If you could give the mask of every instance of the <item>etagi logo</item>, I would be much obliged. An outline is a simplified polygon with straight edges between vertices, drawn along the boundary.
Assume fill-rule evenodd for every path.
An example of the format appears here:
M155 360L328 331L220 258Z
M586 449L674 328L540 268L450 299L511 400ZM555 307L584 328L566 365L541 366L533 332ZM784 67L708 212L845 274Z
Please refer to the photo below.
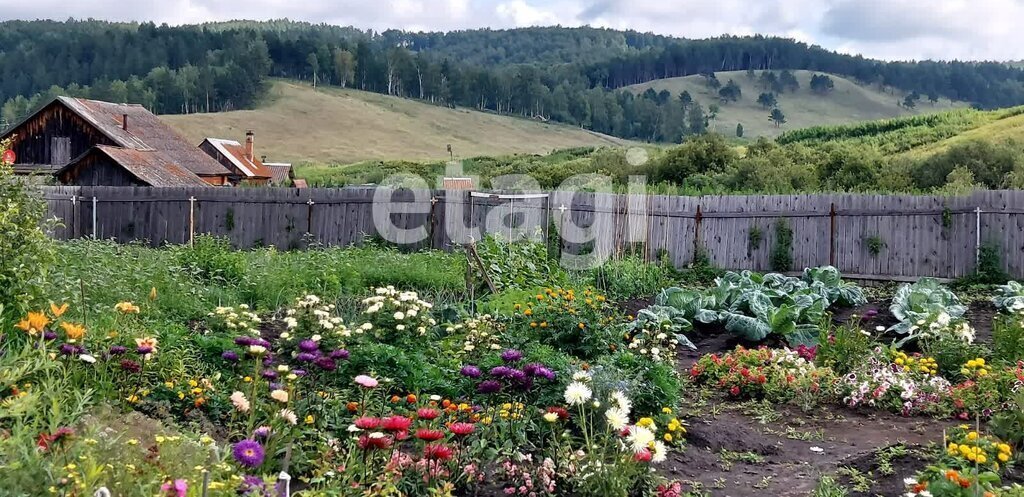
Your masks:
M564 268L581 270L599 267L613 254L617 240L626 244L645 241L648 220L646 175L629 176L624 195L617 194L612 176L591 173L569 176L555 190L545 191L534 177L522 174L503 175L492 178L490 193L449 191L442 200L433 196L430 186L424 178L407 172L387 176L374 191L372 215L376 233L389 242L405 245L422 243L431 236L427 222L407 222L420 215L425 221L438 201L444 204L443 226L437 226L453 244L470 244L489 236L498 236L511 241L526 240L542 242L545 233L554 229L563 247L574 247L561 253L560 263ZM461 161L452 161L447 165L444 177L470 177L475 185L480 185L480 177L465 174ZM626 161L632 166L641 166L648 162L648 153L640 147L627 150ZM435 183L442 184L442 176Z

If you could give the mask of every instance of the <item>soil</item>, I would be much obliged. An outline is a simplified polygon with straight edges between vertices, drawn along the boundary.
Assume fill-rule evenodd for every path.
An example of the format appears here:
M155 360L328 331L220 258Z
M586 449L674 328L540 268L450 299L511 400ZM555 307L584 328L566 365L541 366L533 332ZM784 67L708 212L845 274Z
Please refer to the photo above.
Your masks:
M665 477L682 481L694 490L702 490L712 496L806 496L811 495L821 475L833 475L850 490L850 496L897 496L906 492L903 481L930 463L923 448L942 443L943 430L955 425L956 421L927 418L906 418L884 412L852 410L841 406L822 406L809 414L787 405L758 408L717 397L711 400L691 398L688 404L701 407L690 414L686 450L672 452L660 471ZM677 360L679 370L686 372L703 354L728 352L738 345L752 346L765 345L776 347L782 344L745 344L717 326L700 326L687 334L697 347L696 351L680 350ZM835 323L845 323L852 319L861 320L865 330L874 331L877 326L888 327L898 322L889 311L889 301L878 299L858 308L837 311L833 316ZM991 342L992 319L996 311L990 302L972 302L965 316L977 330L978 342ZM903 455L886 460L878 454L899 444L904 447ZM861 318L872 308L878 313L868 319ZM855 490L857 482L870 488Z

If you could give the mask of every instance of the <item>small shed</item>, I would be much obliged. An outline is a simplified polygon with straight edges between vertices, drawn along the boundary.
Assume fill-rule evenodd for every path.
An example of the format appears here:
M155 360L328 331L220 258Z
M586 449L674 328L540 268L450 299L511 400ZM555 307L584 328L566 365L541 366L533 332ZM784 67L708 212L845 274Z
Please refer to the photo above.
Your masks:
M60 183L84 186L134 186L167 187L210 186L207 182L179 164L168 160L166 156L155 151L144 151L104 145L96 145L55 173Z
M272 182L272 171L265 166L260 159L255 156L254 149L254 132L250 130L246 134L246 141L244 145L233 140L214 138L207 138L197 147L232 172L229 179L232 184L267 185Z

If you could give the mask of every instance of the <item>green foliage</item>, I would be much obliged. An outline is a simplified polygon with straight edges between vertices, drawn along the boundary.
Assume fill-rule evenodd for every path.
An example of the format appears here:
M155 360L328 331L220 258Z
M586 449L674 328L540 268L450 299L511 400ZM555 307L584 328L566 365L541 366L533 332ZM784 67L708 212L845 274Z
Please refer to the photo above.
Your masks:
M997 316L993 322L992 342L994 357L1011 364L1024 358L1024 322L1022 322L1020 310L1016 315L1005 315Z
M19 179L14 176L11 166L0 163L0 327L6 330L11 323L5 320L24 315L43 296L50 267L54 260L53 248L50 241L40 228L45 211L45 203ZM6 149L6 144L0 141L0 154Z
M755 224L748 231L748 251L755 251L760 249L761 243L763 239L764 234L760 227Z
M565 281L565 274L559 265L557 259L549 259L546 245L526 240L511 242L495 236L489 236L477 245L477 251L491 280L499 291L509 289L522 289L548 285L557 285Z
M886 244L879 235L873 235L865 238L864 243L867 249L869 254L873 257L878 257Z
M789 271L793 265L792 256L793 232L784 219L781 219L776 222L776 234L770 257L770 266L773 271Z
M849 494L848 490L843 486L833 477L827 475L823 475L819 479L817 484L810 497L847 497Z
M988 358L992 353L980 345L970 344L952 337L942 337L938 339L927 341L922 344L922 349L925 356L934 358L938 366L940 375L948 379L961 377L961 370L968 361L980 358Z
M185 271L201 281L215 281L228 284L240 282L245 275L246 267L244 254L233 250L229 239L205 235L200 235L194 238L193 246L189 247L185 245L174 247L176 263Z
M840 326L832 327L826 340L822 340L819 344L815 361L820 366L831 368L840 377L845 375L861 364L875 344L869 333L862 329L858 320L852 320L848 323Z
M967 310L954 293L933 278L922 278L912 284L904 284L899 287L894 295L890 309L894 317L900 321L889 329L901 334L907 334L911 332L910 328L921 320L929 320L937 314L944 312L951 318L960 318Z
M978 263L973 273L967 276L958 279L954 284L958 287L968 287L974 285L990 285L1007 283L1010 277L1003 268L1001 254L1002 249L997 246L989 244L984 244L979 248L978 259Z
M594 286L614 300L622 300L639 297L646 297L652 295L668 284L670 279L667 271L660 265L646 262L640 256L630 256L621 258L609 260L593 271Z
M971 185L974 181L986 188L1004 188L1007 175L1013 170L1019 159L1019 150L1008 145L994 144L986 141L970 140L951 146L948 150L932 156L918 164L911 173L917 187L924 189L940 187L950 181L951 175L959 169L971 173Z
M684 144L668 151L655 165L651 175L654 180L684 184L695 175L719 173L726 171L738 157L734 149L728 145L724 138L716 134L710 134L687 140Z
M680 393L681 384L677 373L671 363L658 362L630 352L623 352L604 356L594 364L594 382L624 385L623 389L633 403L633 407L638 416L651 415L659 412L663 407L675 405Z

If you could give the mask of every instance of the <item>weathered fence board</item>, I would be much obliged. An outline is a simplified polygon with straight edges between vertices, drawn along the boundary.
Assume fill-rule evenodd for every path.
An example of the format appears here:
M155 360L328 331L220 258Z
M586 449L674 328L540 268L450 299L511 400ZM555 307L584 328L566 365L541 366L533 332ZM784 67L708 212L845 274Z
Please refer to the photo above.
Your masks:
M1018 279L1024 277L1024 191L985 191L958 197L934 196L830 194L679 197L560 192L534 198L471 195L468 191L395 191L362 187L341 189L64 187L41 187L49 209L48 217L58 220L50 235L58 239L93 237L125 242L142 241L154 245L189 243L199 233L227 237L236 247L274 246L281 249L303 248L311 243L333 246L359 244L364 238L383 236L376 227L373 208L378 205L377 217L390 219L395 228L422 235L405 247L449 249L489 234L542 240L552 228L576 237L560 243L563 254L641 255L651 261L664 254L675 266L692 263L697 249L703 251L717 267L770 271L780 224L784 223L793 231L790 252L794 269L831 263L847 274L883 277L962 277L974 271L979 243L997 248L1006 271Z

